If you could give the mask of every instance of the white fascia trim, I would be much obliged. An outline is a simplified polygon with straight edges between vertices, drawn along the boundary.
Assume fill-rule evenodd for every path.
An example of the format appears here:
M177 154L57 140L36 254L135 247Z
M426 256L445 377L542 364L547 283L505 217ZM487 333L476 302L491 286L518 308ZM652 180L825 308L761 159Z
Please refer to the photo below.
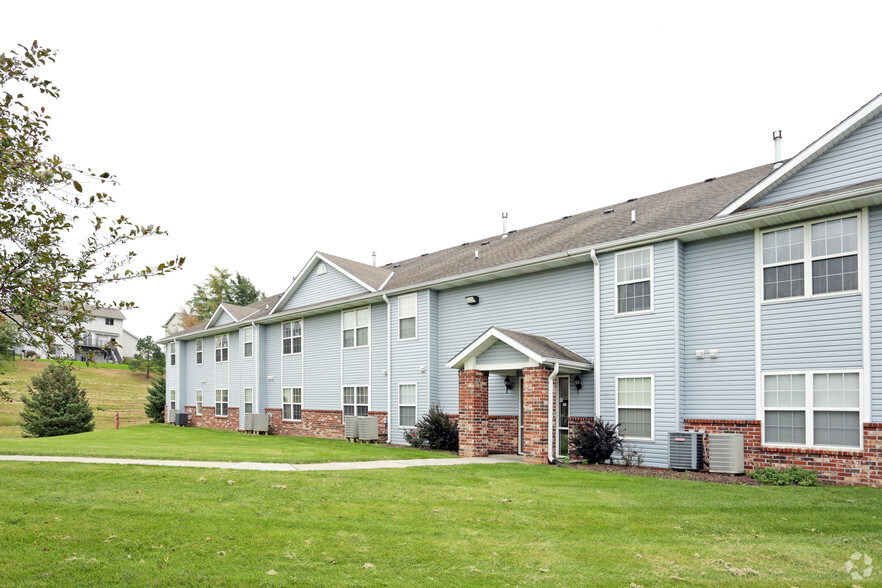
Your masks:
M226 312L230 317L234 319L234 322L237 322L236 317L225 308L223 303L221 303L214 312L204 328L203 327L203 332L214 326L216 321L220 318L220 313Z
M394 271L389 274L389 275L378 288L377 291L379 291L383 290L388 283L395 274L395 272Z
M771 173L752 188L717 214L715 218L724 217L753 202L779 185L805 167L839 142L867 120L882 111L882 94L880 94L815 141L786 163Z
M466 359L476 351L483 347L491 338L502 342L508 345L528 358L538 363L542 363L543 358L537 355L530 349L501 332L496 327L491 327L481 335L462 351L449 361L446 365L449 368L459 369ZM496 341L485 346L488 348Z

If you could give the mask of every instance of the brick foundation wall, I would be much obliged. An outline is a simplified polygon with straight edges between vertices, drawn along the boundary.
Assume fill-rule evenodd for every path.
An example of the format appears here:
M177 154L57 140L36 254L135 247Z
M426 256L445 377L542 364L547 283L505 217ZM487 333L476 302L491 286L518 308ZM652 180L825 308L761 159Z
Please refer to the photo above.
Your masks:
M234 431L239 431L239 408L228 407L228 417L217 417L215 414L215 407L203 406L202 415L196 415L196 406L187 406L183 409L189 414L189 425L193 426Z
M518 454L518 416L494 415L488 417L488 427L489 449L489 453L508 454Z
M286 421L282 419L282 409L276 408L268 408L264 411L269 415L270 427L270 434L278 435L329 438L344 439L343 414L341 410L312 410L302 409L301 414L301 419L297 421ZM380 440L386 440L386 412L368 412L369 416L378 416L378 436Z
M458 422L460 432L459 453L460 457L481 457L489 455L488 422L488 373L478 370L461 370L459 374L459 418Z
M694 420L684 420L685 429L704 431L708 433L739 433L744 435L744 454L746 470L751 471L758 468L773 467L780 468L796 466L817 471L819 479L828 483L882 487L882 423L864 423L863 428L864 451L848 451L813 449L766 447L761 446L761 422L755 420L745 421L723 420Z

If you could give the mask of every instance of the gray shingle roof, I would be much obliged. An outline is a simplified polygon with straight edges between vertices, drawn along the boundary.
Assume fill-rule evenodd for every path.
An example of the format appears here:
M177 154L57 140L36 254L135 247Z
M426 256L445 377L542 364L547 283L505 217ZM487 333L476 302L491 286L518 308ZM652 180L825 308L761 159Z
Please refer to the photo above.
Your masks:
M377 291L393 271L387 267L377 267L325 253L319 251L319 254L349 273L370 286Z
M498 331L510 337L527 348L535 352L538 356L547 358L551 360L560 360L568 362L591 364L590 361L570 351L564 347L544 337L533 335L496 327Z

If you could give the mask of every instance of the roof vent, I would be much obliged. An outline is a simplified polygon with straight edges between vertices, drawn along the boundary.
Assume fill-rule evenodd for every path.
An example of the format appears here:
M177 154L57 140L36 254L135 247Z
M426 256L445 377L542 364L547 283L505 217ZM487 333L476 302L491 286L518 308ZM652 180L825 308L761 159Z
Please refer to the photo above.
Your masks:
M605 215L608 215L614 212L614 208L613 208L603 211L604 216Z
M635 224L636 222L636 210L631 209L631 223L629 224Z
M462 246L468 246L469 244L469 242L465 242L460 245Z
M634 202L638 199L636 198L631 198L626 201L629 203Z
M475 259L479 259L479 250L475 250Z
M425 254L421 254L420 257L426 257L430 254L427 253L423 253Z
M712 182L716 179L713 177L711 178L707 178L709 179L704 180L704 183L707 183Z
M508 213L506 212L502 212L502 219L503 223L502 230L502 235L504 238L507 234L507 225Z
M402 265L400 264L397 264L393 265L393 268L398 268Z
M571 215L567 215L562 217L562 220L565 220L571 218Z
M377 256L376 251L373 251L372 254L372 264L375 268L377 265Z
M782 130L778 130L773 132L773 137L775 149L775 161L773 169L776 169L783 164L781 153Z
M487 245L491 242L489 241L485 241L480 244L483 246Z

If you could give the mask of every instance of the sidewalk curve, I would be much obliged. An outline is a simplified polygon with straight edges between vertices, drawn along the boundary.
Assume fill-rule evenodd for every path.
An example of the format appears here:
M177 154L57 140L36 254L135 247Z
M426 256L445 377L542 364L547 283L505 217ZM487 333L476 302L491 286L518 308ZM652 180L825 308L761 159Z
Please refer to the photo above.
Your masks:
M377 469L478 464L522 463L520 456L496 455L487 457L395 460L298 464L248 462L232 462L138 459L90 457L0 455L0 461L75 463L184 467L244 470L294 472L306 471L362 470Z

